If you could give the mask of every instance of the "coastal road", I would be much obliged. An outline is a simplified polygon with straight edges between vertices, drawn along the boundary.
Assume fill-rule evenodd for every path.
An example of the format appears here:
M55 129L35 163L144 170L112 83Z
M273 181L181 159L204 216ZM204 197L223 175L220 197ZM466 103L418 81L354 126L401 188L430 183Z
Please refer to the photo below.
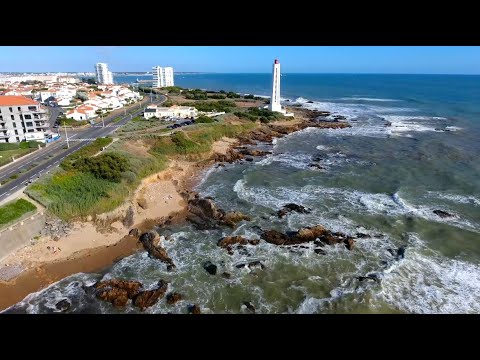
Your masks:
M99 125L93 126L83 131L77 131L73 133L67 130L68 136L70 147L65 150L66 144L65 137L46 147L25 158L21 158L6 168L2 169L0 176L0 181L15 175L19 177L10 181L4 185L0 186L0 202L1 202L16 192L25 188L25 185L30 179L35 180L46 174L55 168L59 166L60 162L67 156L92 142L97 138L104 137L113 133L121 126L125 124L132 118L139 115L143 112L143 106L133 113L125 115L121 114L112 116L104 120L105 128ZM157 101L153 103L161 103L167 99L163 96L159 96ZM34 163L38 165L33 167Z

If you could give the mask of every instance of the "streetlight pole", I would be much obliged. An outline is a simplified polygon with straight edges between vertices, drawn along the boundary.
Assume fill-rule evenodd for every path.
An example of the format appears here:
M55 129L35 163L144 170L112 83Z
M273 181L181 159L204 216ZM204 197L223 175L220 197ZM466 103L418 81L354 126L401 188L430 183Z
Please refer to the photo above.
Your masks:
M66 140L67 144L67 148L69 148L69 144L67 131L65 121L64 122L64 127Z
M103 127L105 127L103 116L103 114L101 114L102 126Z

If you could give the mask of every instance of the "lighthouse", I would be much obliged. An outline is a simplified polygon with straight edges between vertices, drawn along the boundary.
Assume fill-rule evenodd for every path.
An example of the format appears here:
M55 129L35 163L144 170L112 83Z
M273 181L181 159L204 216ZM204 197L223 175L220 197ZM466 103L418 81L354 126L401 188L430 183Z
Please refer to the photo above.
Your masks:
M278 59L275 59L274 61L272 73L272 93L269 108L269 110L277 112L282 112L281 106L280 103L280 64Z

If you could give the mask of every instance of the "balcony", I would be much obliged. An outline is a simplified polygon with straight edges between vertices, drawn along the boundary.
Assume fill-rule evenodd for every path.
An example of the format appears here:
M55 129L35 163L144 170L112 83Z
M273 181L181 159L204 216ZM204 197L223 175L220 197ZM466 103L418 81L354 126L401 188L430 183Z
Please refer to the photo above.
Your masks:
M0 132L0 139L4 139L12 137L11 136L6 134L2 132Z
M41 123L35 122L35 123L34 127L39 128L48 128L49 126L49 124L47 123Z

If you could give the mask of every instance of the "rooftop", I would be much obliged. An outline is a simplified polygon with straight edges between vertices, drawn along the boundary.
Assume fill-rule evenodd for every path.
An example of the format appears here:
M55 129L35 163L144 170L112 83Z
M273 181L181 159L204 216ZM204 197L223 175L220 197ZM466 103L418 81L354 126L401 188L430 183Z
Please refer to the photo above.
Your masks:
M38 102L35 101L31 99L27 98L23 96L0 96L0 106L21 105L38 105Z

